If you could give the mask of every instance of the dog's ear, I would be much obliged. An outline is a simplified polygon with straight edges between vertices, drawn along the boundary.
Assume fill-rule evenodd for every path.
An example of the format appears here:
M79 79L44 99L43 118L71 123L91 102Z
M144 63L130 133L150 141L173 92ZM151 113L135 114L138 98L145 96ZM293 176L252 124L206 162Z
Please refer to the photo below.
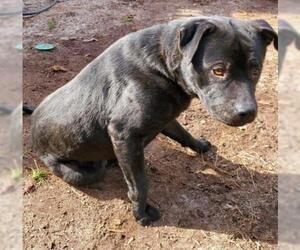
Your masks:
M199 20L191 22L184 24L179 28L178 35L178 47L179 51L182 55L186 56L189 61L191 62L199 46L200 42L204 35L213 30L216 26L212 23L207 20L203 19L205 20Z
M277 51L278 49L278 37L277 33L274 30L270 25L269 23L264 20L261 19L253 21L255 26L257 27L259 33L263 38L266 42L267 45L271 44L273 40L273 42L274 46Z

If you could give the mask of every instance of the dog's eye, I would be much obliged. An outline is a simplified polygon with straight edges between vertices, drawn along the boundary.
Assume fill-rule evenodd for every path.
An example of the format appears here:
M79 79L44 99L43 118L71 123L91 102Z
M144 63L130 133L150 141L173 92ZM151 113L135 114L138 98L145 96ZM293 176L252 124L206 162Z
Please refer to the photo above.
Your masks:
M217 67L212 70L214 75L220 77L224 77L226 73L226 69L222 67Z

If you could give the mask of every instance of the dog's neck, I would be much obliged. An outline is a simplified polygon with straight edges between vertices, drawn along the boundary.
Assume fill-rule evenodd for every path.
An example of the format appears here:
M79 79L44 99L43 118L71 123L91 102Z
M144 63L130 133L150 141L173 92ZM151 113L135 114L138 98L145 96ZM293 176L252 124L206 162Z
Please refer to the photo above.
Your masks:
M147 68L147 70L151 69L151 71L156 72L156 76L161 76L162 80L166 81L173 85L174 85L174 89L181 90L183 95L191 99L196 96L192 90L186 83L182 76L180 68L180 63L182 59L182 56L178 50L177 43L176 44L177 39L176 34L177 28L172 29L166 28L166 25L159 25L154 28L150 28L145 30L147 39L147 43L141 42L138 51L133 51L130 53L137 53L137 57L143 62L137 67Z
M161 79L162 83L158 83L156 84L161 85L164 90L167 91L167 94L172 96L176 102L181 108L179 109L185 109L190 102L193 96L187 88L185 84L181 79L179 69L173 70L170 67L168 58L169 54L169 49L167 44L162 43L162 39L164 35L164 25L162 25L156 30L150 29L146 30L147 34L147 44L143 43L137 51L133 51L132 53L138 53L139 59L143 62L137 67L141 67L144 70L154 72L156 77L159 76Z

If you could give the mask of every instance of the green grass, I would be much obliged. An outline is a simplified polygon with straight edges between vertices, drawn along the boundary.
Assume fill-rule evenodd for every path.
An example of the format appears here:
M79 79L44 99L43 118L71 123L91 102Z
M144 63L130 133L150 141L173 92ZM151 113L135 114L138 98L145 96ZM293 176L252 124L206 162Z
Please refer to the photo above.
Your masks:
M132 15L126 15L128 16L123 16L122 19L123 22L126 23L133 23L134 21L134 16Z
M47 173L43 170L39 168L34 168L36 169L32 169L32 171L31 176L34 181L38 182L42 182L46 180L47 178Z
M48 29L51 31L56 28L56 21L53 19L49 19L51 20L48 20L47 26L48 24Z

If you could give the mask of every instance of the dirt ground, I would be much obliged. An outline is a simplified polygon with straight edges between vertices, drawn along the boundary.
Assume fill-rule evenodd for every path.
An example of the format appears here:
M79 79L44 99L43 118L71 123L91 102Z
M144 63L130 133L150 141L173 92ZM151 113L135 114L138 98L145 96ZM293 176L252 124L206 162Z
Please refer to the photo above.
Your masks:
M277 53L271 45L268 50L262 76L257 91L259 113L255 122L240 128L232 128L213 120L202 106L199 100L194 100L188 109L179 117L179 121L195 136L208 138L217 149L202 155L197 155L160 134L146 149L145 153L150 190L149 198L151 203L158 207L162 213L162 219L145 228L136 224L131 213L131 207L126 196L126 186L119 167L108 169L102 182L94 186L78 189L72 187L50 174L46 181L38 184L31 179L31 168L35 167L35 157L28 147L28 140L30 117L24 117L24 191L28 191L24 197L24 249L273 249L277 248L277 167L276 162L277 140ZM104 0L72 0L62 1L50 10L32 18L24 20L24 103L36 106L50 93L66 83L76 75L85 65L91 61L113 42L129 32L173 19L201 15L223 15L246 19L266 19L273 27L277 28L277 2L268 0L242 0L238 1L204 0L149 1L145 0L130 1ZM39 42L51 42L57 46L52 52L39 52L33 49L33 45ZM42 2L35 0L25 0L25 7L29 9ZM62 66L68 71L55 73L50 68L54 65ZM49 29L49 20L55 20L55 27ZM42 163L36 162L43 169Z

